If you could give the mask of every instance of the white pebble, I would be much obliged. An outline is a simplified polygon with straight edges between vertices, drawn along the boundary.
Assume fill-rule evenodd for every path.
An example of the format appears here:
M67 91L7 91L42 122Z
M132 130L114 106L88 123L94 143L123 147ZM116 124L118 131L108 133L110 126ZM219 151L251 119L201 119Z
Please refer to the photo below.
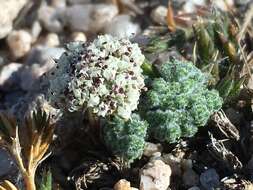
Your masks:
M199 176L194 170L190 169L189 169L185 171L182 177L183 178L183 182L185 186L190 187L197 185L199 182Z
M153 160L143 167L140 173L140 190L167 190L170 184L171 170L170 166L164 163L163 161L159 160Z
M161 6L161 5L152 10L151 15L152 20L156 23L162 25L166 25L167 9L165 6Z
M162 148L161 144L156 144L148 142L146 142L143 154L144 155L148 157L150 157L156 153L159 152L161 153L162 149Z
M134 23L131 21L131 17L128 15L119 15L115 17L109 24L105 26L105 30L104 28L105 33L111 34L112 36L116 36L120 38L127 38L132 37L134 36L140 32L140 28L138 24Z
M119 180L115 185L114 184L113 190L131 190L131 186L130 182L124 179Z
M196 186L194 186L188 189L189 190L200 190L200 188Z
M39 21L36 21L32 24L30 32L32 37L32 41L33 43L36 42L42 30L42 27Z
M44 44L44 45L50 47L55 47L60 45L60 41L58 35L55 33L50 33L48 34L47 35L45 39Z
M177 176L181 176L182 172L181 169L181 159L171 154L166 154L164 155L163 155L162 159L166 164L170 165L172 172L173 175Z
M7 43L11 51L15 58L20 58L27 54L28 53L31 47L32 39L31 34L24 30L19 30L17 31L13 31L8 35L7 39Z
M0 0L0 21L0 39L4 38L11 32L14 19L18 16L18 14L25 4L28 3L28 0Z
M13 78L13 74L17 72L22 66L22 64L18 63L11 63L7 65L6 65L1 68L0 75L0 87L8 88L7 87L7 86L11 86L15 83L18 81L16 81L11 79L12 76Z
M91 3L91 0L68 0L68 3L72 5L73 4L84 4Z
M218 0L214 0L213 2L215 6L216 6L223 11L229 11L229 7L230 9L234 4L234 0L228 0L224 1Z
M46 62L46 63L42 65L40 64L34 64L30 66L26 65L20 73L21 81L21 87L23 90L30 91L38 89L34 87L35 81L45 73L52 69L52 68L54 65L50 62Z
M51 6L55 7L56 8L65 8L66 6L66 0L51 0Z
M44 28L51 32L55 32L57 33L62 31L64 26L60 19L62 14L63 14L65 10L63 9L56 8L48 6L42 6L39 11L39 15L38 16L41 23L43 24Z
M73 32L71 35L71 40L74 41L79 41L86 42L87 40L86 35L82 32Z
M118 10L116 6L112 4L84 4L80 5L79 4L68 7L65 12L62 19L65 19L66 21L67 26L73 31L79 31L95 33L100 31L118 14Z

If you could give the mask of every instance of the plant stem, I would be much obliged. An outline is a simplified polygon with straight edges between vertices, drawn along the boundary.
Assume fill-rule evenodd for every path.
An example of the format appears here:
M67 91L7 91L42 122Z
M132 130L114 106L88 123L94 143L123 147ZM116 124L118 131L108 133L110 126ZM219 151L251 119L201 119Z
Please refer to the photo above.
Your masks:
M23 174L24 181L26 188L26 190L36 190L35 181L35 174L32 173L32 174L28 172L27 172Z
M99 128L99 121L98 117L95 116L95 113L94 115L90 109L88 109L88 117L89 123L92 128Z
M101 129L100 126L100 121L98 117L94 114L93 115L92 110L88 109L87 112L88 119L89 125L90 129L89 127L90 133L89 133L91 140L92 140L94 144L99 144L97 143L100 136Z

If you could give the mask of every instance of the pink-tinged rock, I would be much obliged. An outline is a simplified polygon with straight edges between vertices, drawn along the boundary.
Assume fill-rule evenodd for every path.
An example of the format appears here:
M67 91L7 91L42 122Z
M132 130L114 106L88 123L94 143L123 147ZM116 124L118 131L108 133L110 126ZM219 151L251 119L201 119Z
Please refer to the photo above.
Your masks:
M18 31L13 31L8 35L7 39L7 43L11 51L13 56L16 58L20 58L26 55L30 50L31 49L32 37L27 31L23 30L16 30Z
M167 190L170 184L171 170L170 166L164 163L163 161L159 160L153 160L146 165L144 167L141 171L140 176L140 190Z
M119 180L116 184L115 184L113 189L116 190L131 190L131 186L130 182L124 179Z
M0 0L0 38L1 39L5 37L11 32L14 19L18 16L18 14L20 11L28 1L29 0Z
M10 64L3 66L0 72L0 86L1 90L7 91L18 86L19 84L20 79L19 78L19 71L22 67L23 65L19 63L10 63Z
M64 15L62 15L66 22L66 25L73 31L79 31L95 33L101 31L118 13L118 9L115 5L111 4L104 4L100 3L102 4L78 4L68 7L65 11Z
M156 144L148 142L146 142L143 154L144 155L148 157L150 157L154 154L158 152L161 152L162 151L162 147L161 144Z

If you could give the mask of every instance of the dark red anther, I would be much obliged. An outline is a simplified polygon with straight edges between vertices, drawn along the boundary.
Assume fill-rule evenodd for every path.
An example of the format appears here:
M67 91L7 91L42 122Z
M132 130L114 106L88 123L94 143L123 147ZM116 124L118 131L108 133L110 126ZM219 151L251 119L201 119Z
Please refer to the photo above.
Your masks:
M119 93L123 94L124 93L124 89L122 88L120 88L119 91Z

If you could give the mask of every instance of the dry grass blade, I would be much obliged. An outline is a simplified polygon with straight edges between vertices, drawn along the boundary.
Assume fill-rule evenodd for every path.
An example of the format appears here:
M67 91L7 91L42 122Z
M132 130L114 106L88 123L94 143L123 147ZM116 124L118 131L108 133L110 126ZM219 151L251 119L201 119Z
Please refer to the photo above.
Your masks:
M210 133L211 143L207 145L208 150L213 157L217 160L223 163L226 168L230 170L239 170L242 168L242 164L240 161L231 151L227 149L221 140L216 140Z
M116 5L118 8L121 13L122 8L122 4L120 0L111 0L112 4Z
M240 42L243 37L248 27L251 23L251 21L253 17L253 5L251 5L251 6L246 14L246 16L243 24L239 34L238 33L238 37Z
M170 2L168 3L167 14L167 21L168 29L172 32L174 32L176 29L176 22L175 24L173 9Z
M244 180L243 183L245 187L245 190L253 190L253 184L251 182L247 181Z
M16 122L13 118L12 120L4 114L1 114L0 127L0 138L3 143L16 160L20 170L23 176L26 187L27 190L35 190L35 173L38 166L47 156L46 153L52 140L54 128L54 125L50 124L50 117L46 113L41 110L39 110L30 117L25 119L25 122L21 126L17 126Z
M10 181L6 180L4 180L0 185L0 190L18 190Z
M239 140L240 136L238 129L232 124L223 111L219 111L219 112L214 113L211 119L214 123L214 126L218 128L222 133L224 135L228 138L232 139Z
M0 113L0 136L2 140L2 143L7 144L5 143L10 143L12 141L11 137L15 135L15 128L17 124L16 123L15 119L10 117L3 113Z

